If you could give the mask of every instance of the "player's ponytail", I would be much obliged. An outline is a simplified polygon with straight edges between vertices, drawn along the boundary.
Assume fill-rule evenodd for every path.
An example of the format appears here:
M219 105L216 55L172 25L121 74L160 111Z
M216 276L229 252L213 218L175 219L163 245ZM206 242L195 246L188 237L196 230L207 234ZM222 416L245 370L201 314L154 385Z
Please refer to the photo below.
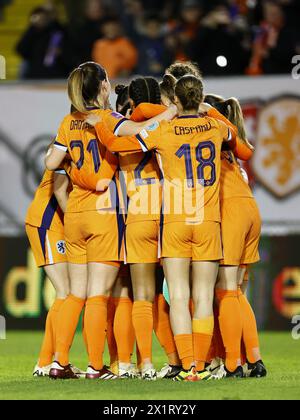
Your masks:
M179 79L176 84L175 89L175 94L179 100L182 106L185 111L193 111L198 109L203 100L203 85L202 80L192 75L186 75Z
M68 79L68 95L72 105L75 110L82 113L87 113L90 107L97 107L101 108L102 104L100 104L99 97L101 90L102 82L107 79L105 70L99 65L93 62L82 63L78 68L73 70Z
M254 148L246 138L246 133L244 121L243 114L239 101L233 97L226 100L222 97L217 95L209 94L205 96L204 102L209 104L216 109L223 115L233 124L237 127L238 131L239 138L252 150L254 150Z
M83 98L82 94L83 86L83 74L81 68L77 68L70 74L68 82L68 95L72 105L72 109L71 110L80 112L85 113L86 111L86 107Z
M135 79L130 83L129 88L129 95L130 99L134 102L135 107L142 103L147 102L145 103L160 104L161 102L161 97L160 90L158 82L154 78L150 77L140 77Z
M166 97L172 102L174 103L175 95L175 86L177 81L175 77L170 74L165 74L161 83L160 82L160 87L161 95L165 96Z
M124 85L117 85L115 88L115 92L117 95L116 108L117 112L118 112L123 115L126 116L129 109L131 108L129 100L129 87Z
M227 106L228 112L228 116L227 118L237 127L239 136L241 139L246 140L246 133L243 115L243 113L239 102L236 98L232 97L225 101L225 105Z

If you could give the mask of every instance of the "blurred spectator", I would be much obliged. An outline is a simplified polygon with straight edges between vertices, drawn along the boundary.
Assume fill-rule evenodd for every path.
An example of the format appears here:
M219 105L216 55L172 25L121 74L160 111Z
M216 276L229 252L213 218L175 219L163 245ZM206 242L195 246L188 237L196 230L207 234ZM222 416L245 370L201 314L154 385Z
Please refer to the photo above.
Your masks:
M63 77L73 68L82 62L90 60L96 60L106 67L111 77L127 76L137 71L141 74L160 77L172 60L191 60L197 62L204 74L218 76L242 74L286 73L290 71L292 56L300 53L300 34L298 21L300 13L300 0L105 0L40 0L47 5L36 9L29 28L19 42L17 49L24 59L24 70L21 74L26 78L52 78ZM65 28L61 26L55 13L58 4L60 8L60 21L67 21ZM0 0L0 13L2 7L12 0ZM110 17L119 16L118 20Z
M291 59L296 53L297 42L299 41L299 30L291 24L287 25L287 16L279 2L268 0L263 5L263 20L261 23L252 47L252 55L249 67L247 73L251 75L283 73L289 72L291 67ZM286 1L283 3L292 3Z
M243 42L245 34L239 27L235 25L231 18L228 7L221 5L217 5L202 21L202 25L194 42L190 46L190 56L193 61L197 62L204 75L233 75L243 73L246 66L249 54L246 47Z
M96 62L104 66L107 71L109 77L112 78L127 76L133 71L136 66L138 55L137 50L130 40L122 34L122 27L119 20L116 18L108 18L102 25L102 29L103 37L95 42L92 51L92 59Z
M83 62L90 61L92 58L92 48L97 39L102 38L102 25L105 21L107 15L107 11L104 7L102 0L86 0L81 17L81 22L75 22L68 27L68 34L66 50L67 59L72 69Z
M20 76L25 79L43 79L62 78L67 75L67 69L64 62L63 48L65 36L65 30L56 19L55 10L48 7L37 7L31 14L29 27L21 38L16 47L17 51L25 61L23 68L23 74Z
M188 49L190 44L196 37L200 27L200 19L203 13L201 6L202 2L201 4L198 0L182 0L180 11L179 19L178 23L177 21L170 22L170 33L167 39L168 46L174 50L174 55L177 60L186 60L190 58L189 56Z
M138 66L137 70L139 74L155 76L159 77L163 74L165 69L173 60L173 56L166 46L165 38L163 37L162 28L162 24L159 18L154 15L149 15L144 21L144 35L140 37L140 41L138 42L139 58Z

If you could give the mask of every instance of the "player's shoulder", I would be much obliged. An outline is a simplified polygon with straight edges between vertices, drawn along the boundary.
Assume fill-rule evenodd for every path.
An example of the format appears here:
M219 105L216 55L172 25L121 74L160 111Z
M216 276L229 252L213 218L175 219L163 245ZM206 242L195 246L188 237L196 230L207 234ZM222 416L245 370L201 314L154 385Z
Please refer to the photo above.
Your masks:
M103 110L98 110L100 116L101 114L102 118L109 117L111 117L117 120L121 120L125 118L124 115L123 115L116 111L114 111L110 109L107 109Z
M216 118L208 116L204 116L203 118L207 123L211 125L212 128L219 128L220 126L220 121L222 124L222 121L216 119Z
M79 115L76 115L80 113L75 112L77 113L70 113L65 115L61 121L60 127L65 128L71 127L70 126L71 122L77 119L78 119Z

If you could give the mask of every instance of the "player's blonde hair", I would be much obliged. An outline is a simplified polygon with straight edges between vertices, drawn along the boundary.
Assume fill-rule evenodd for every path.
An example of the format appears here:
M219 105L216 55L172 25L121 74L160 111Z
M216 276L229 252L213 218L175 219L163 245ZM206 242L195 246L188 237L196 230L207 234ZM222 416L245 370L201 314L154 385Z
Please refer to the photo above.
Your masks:
M90 106L96 106L101 108L101 105L99 101L99 94L101 90L101 86L103 81L107 80L106 72L99 64L92 62L87 62L80 65L80 66L73 70L68 79L68 95L72 105L73 109L82 113L87 113Z
M233 124L237 127L239 136L242 140L247 141L246 136L245 124L244 122L243 113L239 101L234 97L227 99L217 95L210 94L206 95L204 101L208 103L218 110L222 114Z

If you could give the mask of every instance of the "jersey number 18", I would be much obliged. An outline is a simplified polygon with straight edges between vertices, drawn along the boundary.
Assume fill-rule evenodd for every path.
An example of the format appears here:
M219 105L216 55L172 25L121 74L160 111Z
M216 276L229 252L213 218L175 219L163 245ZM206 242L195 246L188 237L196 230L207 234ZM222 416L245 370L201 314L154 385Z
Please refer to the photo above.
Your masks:
M205 187L211 186L215 183L216 179L216 170L214 161L216 156L215 144L210 141L206 141L198 144L198 145L195 149L195 155L196 160L199 164L197 167L197 182ZM185 160L186 174L187 179L189 188L195 188L195 183L193 174L192 157L192 150L190 144L184 144L176 151L176 156L180 158L184 157ZM210 179L205 179L204 171L207 166L211 169ZM210 155L207 159L203 157L203 151L207 148L210 152Z

